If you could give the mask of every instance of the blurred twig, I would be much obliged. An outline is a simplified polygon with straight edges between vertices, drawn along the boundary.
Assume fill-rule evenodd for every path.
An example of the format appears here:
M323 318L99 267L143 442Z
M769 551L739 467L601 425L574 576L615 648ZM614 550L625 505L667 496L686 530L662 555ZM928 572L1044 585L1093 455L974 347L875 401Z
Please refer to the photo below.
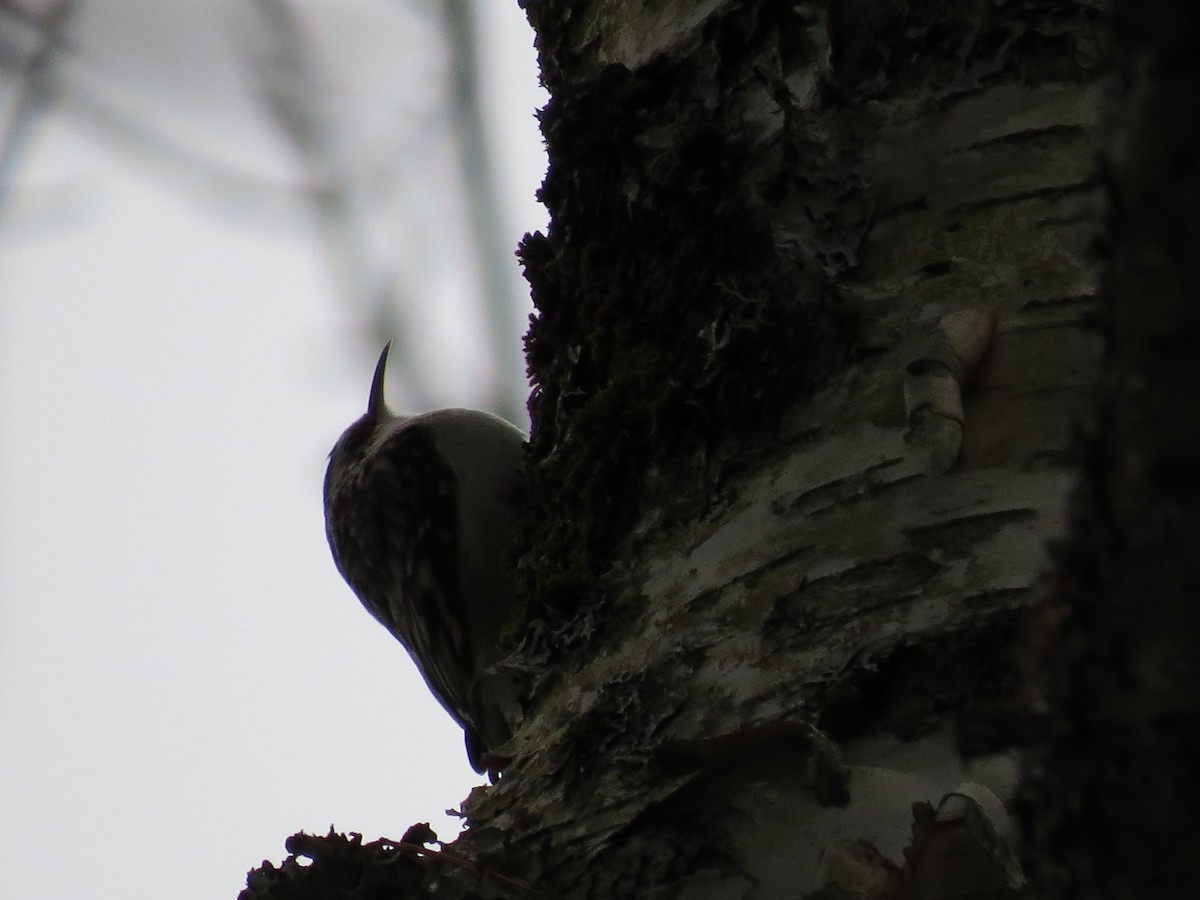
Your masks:
M79 5L78 0L55 0L41 18L35 18L6 2L1 9L5 16L34 27L38 34L37 47L26 62L17 87L17 95L0 139L0 215L4 213L15 178L16 168L24 155L36 129L37 120L53 98L55 87L54 70L71 19Z
M386 276L386 270L372 250L361 193L330 126L312 59L298 21L285 0L256 0L250 6L258 13L261 39L247 45L246 54L251 61L264 102L299 155L310 185L309 197L315 212L336 285L349 301L360 308L377 347L390 338L394 346L392 359L413 403L420 407L428 406L431 393L427 378L415 364L413 337L398 312L400 279Z
M82 70L69 42L70 26L82 0L47 0L42 13L10 0L0 0L0 70L17 84L0 133L0 217L7 211L19 166L27 154L42 114L51 103L88 124L97 133L227 215L244 213L260 223L272 216L292 222L302 197L315 213L334 283L368 333L372 351L390 337L394 342L393 367L403 380L410 404L426 408L433 399L433 378L416 365L415 337L397 293L404 291L405 278L388 267L401 264L374 240L371 198L382 192L352 167L321 88L319 71L289 0L256 0L248 5L254 26L249 33L235 31L265 104L303 163L299 184L271 182L196 150L124 109ZM448 49L451 70L441 106L452 114L474 247L480 262L488 336L497 373L488 406L522 423L523 373L518 337L523 329L512 248L505 238L480 100L475 8L469 0L433 0Z
M297 184L277 183L235 168L202 153L147 125L97 90L91 78L73 76L74 49L68 36L69 19L83 5L76 0L61 2L40 17L6 0L0 0L0 73L18 85L0 137L0 215L4 212L17 181L16 172L32 138L40 114L50 105L86 124L94 133L163 176L191 191L192 196L222 215L242 215L260 225L271 218L285 222L295 221Z
M184 143L150 127L103 96L89 91L85 86L69 84L60 93L58 101L61 106L87 124L95 133L172 183L176 187L181 186L210 209L222 215L251 219L258 227L271 218L287 223L296 222L297 194L303 194L307 187L303 182L274 181L243 171L190 147Z
M524 422L524 400L517 389L525 380L523 357L517 337L523 332L522 305L514 292L515 248L507 243L500 213L500 204L479 94L478 43L473 0L442 0L434 5L440 10L452 67L450 93L453 116L458 130L457 141L473 236L482 270L488 328L499 373L493 389L493 405L514 422Z

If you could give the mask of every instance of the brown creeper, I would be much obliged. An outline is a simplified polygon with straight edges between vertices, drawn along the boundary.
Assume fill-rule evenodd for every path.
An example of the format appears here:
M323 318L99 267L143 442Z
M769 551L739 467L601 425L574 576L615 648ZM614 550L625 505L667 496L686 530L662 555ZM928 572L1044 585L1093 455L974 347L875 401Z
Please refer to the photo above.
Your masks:
M511 738L517 700L514 680L499 670L499 636L514 608L514 590L504 557L513 540L524 437L512 424L485 412L449 408L415 416L394 415L385 405L383 381L390 344L382 352L375 370L366 413L344 432L331 452L324 483L326 532L336 566L367 610L405 646L435 696L465 731L468 756L475 771L484 771L483 755Z

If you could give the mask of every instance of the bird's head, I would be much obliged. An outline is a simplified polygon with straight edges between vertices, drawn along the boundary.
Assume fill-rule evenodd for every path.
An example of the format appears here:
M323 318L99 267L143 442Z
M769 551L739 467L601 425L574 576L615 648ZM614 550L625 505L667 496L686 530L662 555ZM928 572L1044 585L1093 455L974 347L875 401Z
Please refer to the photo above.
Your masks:
M331 451L324 483L324 499L327 510L331 499L366 457L381 428L397 417L386 406L385 395L386 367L391 344L390 340L384 347L376 365L370 390L366 412L343 432Z

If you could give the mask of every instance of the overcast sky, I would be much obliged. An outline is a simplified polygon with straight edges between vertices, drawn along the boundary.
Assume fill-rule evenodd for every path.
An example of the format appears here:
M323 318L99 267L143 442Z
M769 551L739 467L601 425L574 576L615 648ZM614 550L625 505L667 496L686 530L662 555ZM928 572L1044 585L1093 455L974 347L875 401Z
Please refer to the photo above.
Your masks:
M480 779L467 766L461 733L428 693L402 649L360 606L333 568L323 534L320 487L327 452L341 430L363 411L376 345L363 334L362 312L330 269L309 210L287 192L302 179L294 154L250 88L244 51L259 40L243 0L108 0L83 4L71 27L58 102L38 119L0 216L0 893L29 900L234 898L250 866L284 857L283 840L294 831L335 829L396 838L413 822L430 821L444 839L455 829L442 810L456 806ZM325 95L356 172L403 162L370 218L374 245L396 248L396 273L419 307L411 320L442 405L474 405L490 394L487 380L509 363L490 359L482 344L476 269L462 251L463 202L453 180L453 135L440 115L445 65L428 5L394 0L310 0L294 4L313 43ZM532 36L514 0L480 0L487 107L509 245L545 221L533 195L546 166L532 111L544 102L536 83ZM128 123L165 138L180 152L139 149ZM191 152L208 161L194 178L174 165ZM10 76L0 89L6 121L18 102ZM520 355L520 331L514 327L510 352Z

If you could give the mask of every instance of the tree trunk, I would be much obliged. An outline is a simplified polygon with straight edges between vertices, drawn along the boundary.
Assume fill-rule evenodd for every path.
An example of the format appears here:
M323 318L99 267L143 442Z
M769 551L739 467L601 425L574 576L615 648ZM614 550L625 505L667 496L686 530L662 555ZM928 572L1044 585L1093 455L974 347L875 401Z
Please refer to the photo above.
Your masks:
M1096 327L1096 276L1085 252L1098 227L1098 17L1092 4L978 3L974 5L702 3L529 4L553 101L542 117L553 166L542 193L553 214L549 235L530 237L522 249L540 314L531 331L534 505L522 571L538 641L521 660L537 671L533 702L503 780L469 806L478 839L505 838L509 857L536 859L538 882L570 896L794 896L822 890L951 897L1017 891L1023 878L1004 841L1015 767L1004 746L1019 683L1014 651L1047 561L1045 542L1064 535L1068 497L1078 475L1072 437L1096 405L1102 342ZM990 755L965 765L957 750L963 742Z

